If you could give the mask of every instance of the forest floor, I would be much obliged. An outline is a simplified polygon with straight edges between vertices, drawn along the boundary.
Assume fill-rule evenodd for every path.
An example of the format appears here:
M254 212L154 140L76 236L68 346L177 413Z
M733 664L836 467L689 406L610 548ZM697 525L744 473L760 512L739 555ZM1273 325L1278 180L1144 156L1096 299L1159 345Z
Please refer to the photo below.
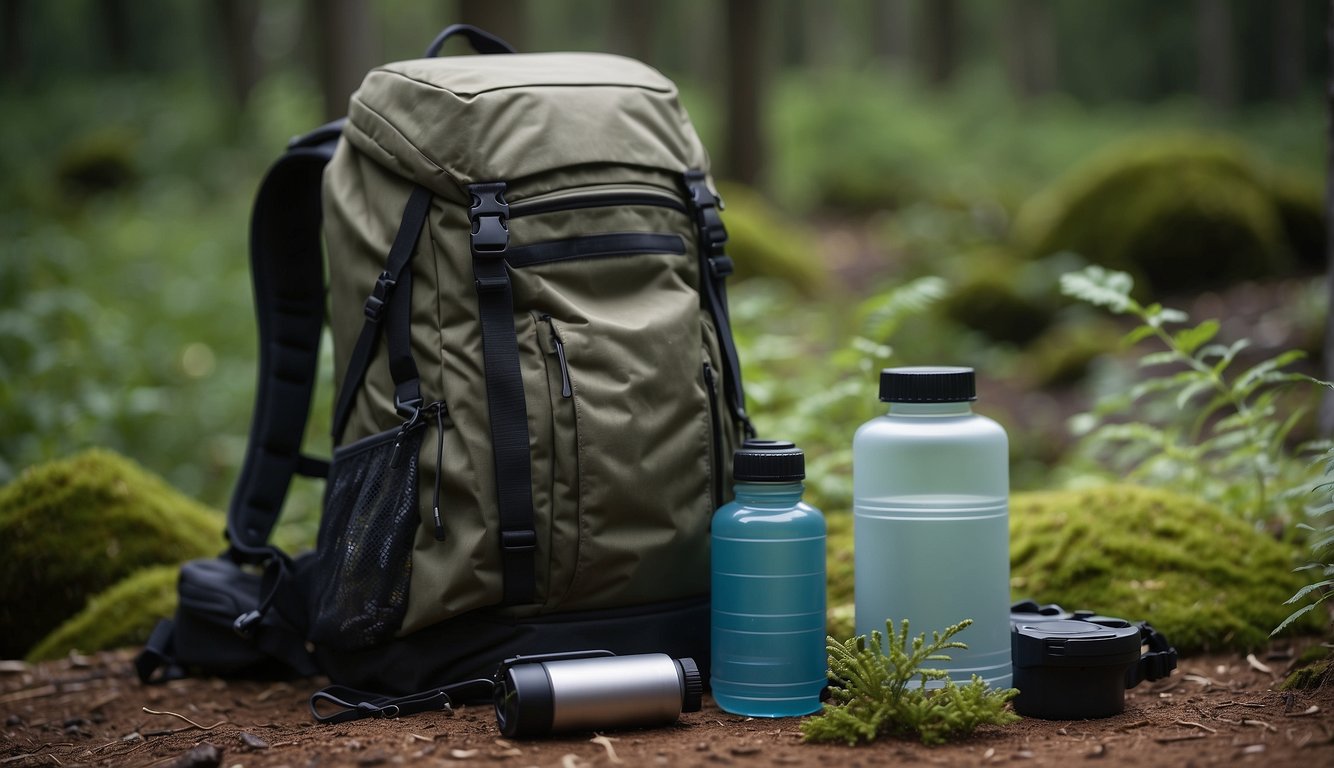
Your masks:
M1200 655L1184 659L1171 677L1127 691L1124 713L1106 719L1074 721L1023 720L1010 726L985 726L967 739L931 748L909 740L887 739L856 747L802 743L798 719L751 719L725 714L706 696L703 711L683 714L674 725L652 729L575 734L540 740L506 740L500 735L492 707L478 705L390 720L364 720L338 725L314 724L307 709L308 696L322 681L260 682L184 679L157 686L140 686L131 670L131 651L110 652L40 664L0 663L0 767L57 766L168 766L183 767L454 765L573 768L589 766L760 766L991 765L1005 763L1037 767L1077 765L1194 766L1233 765L1334 766L1334 679L1312 692L1278 692L1292 650L1257 659L1235 654Z

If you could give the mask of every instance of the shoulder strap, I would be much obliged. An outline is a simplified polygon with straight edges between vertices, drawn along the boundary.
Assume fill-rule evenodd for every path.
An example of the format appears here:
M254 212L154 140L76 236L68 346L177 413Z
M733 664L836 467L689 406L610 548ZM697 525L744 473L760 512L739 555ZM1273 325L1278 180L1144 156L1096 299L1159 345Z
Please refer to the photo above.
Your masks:
M698 247L700 255L700 291L702 299L714 322L721 352L727 402L736 420L742 427L747 438L755 438L756 432L745 410L745 397L739 360L730 324L730 317L726 300L725 278L733 273L733 261L725 254L725 246L728 236L719 213L723 203L707 185L706 175L702 170L691 169L682 174L687 191L687 203L695 219L699 237Z
M324 315L325 287L320 239L321 219L321 185L324 167L333 155L344 121L338 120L293 140L262 181L251 217L250 254L259 339L259 371L256 398L246 453L228 511L227 532L231 556L239 561L260 561L271 556L268 539L280 513L293 474L326 476L327 462L302 456L301 446L313 394Z

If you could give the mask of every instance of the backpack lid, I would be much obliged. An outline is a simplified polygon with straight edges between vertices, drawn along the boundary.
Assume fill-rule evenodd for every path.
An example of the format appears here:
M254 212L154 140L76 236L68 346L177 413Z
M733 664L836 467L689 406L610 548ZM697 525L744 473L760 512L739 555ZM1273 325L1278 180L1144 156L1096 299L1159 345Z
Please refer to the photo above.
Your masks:
M463 200L462 187L474 183L516 179L571 166L608 163L657 168L673 173L707 166L707 155L677 98L676 86L659 72L633 59L589 52L446 57L399 62L372 70L352 97L345 136L352 145L381 164L443 196Z

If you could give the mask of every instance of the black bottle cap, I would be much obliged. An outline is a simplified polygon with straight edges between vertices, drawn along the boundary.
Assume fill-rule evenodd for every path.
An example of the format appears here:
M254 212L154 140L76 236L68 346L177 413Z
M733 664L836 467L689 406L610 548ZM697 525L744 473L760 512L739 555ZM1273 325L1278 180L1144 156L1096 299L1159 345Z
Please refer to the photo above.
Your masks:
M965 367L936 367L905 367L884 369L881 373L879 399L884 402L913 403L938 403L976 401L975 377L974 369Z
M783 441L749 439L734 453L733 474L734 480L742 482L799 482L805 479L804 462L804 453L791 442Z
M702 706L703 683L701 674L693 658L685 657L675 660L682 673L684 684L681 712L696 712L701 710Z

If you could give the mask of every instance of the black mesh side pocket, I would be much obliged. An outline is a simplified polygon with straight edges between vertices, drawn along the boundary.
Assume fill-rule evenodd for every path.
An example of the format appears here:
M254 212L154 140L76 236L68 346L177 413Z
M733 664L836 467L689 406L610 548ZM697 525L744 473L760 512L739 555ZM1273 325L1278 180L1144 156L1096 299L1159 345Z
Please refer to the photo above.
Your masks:
M313 606L310 639L317 643L344 650L359 650L391 638L401 625L407 606L413 544L420 519L418 509L418 458L426 424L417 424L407 431L397 429L361 440L336 451L326 489L324 511L318 536L315 572L322 587Z

